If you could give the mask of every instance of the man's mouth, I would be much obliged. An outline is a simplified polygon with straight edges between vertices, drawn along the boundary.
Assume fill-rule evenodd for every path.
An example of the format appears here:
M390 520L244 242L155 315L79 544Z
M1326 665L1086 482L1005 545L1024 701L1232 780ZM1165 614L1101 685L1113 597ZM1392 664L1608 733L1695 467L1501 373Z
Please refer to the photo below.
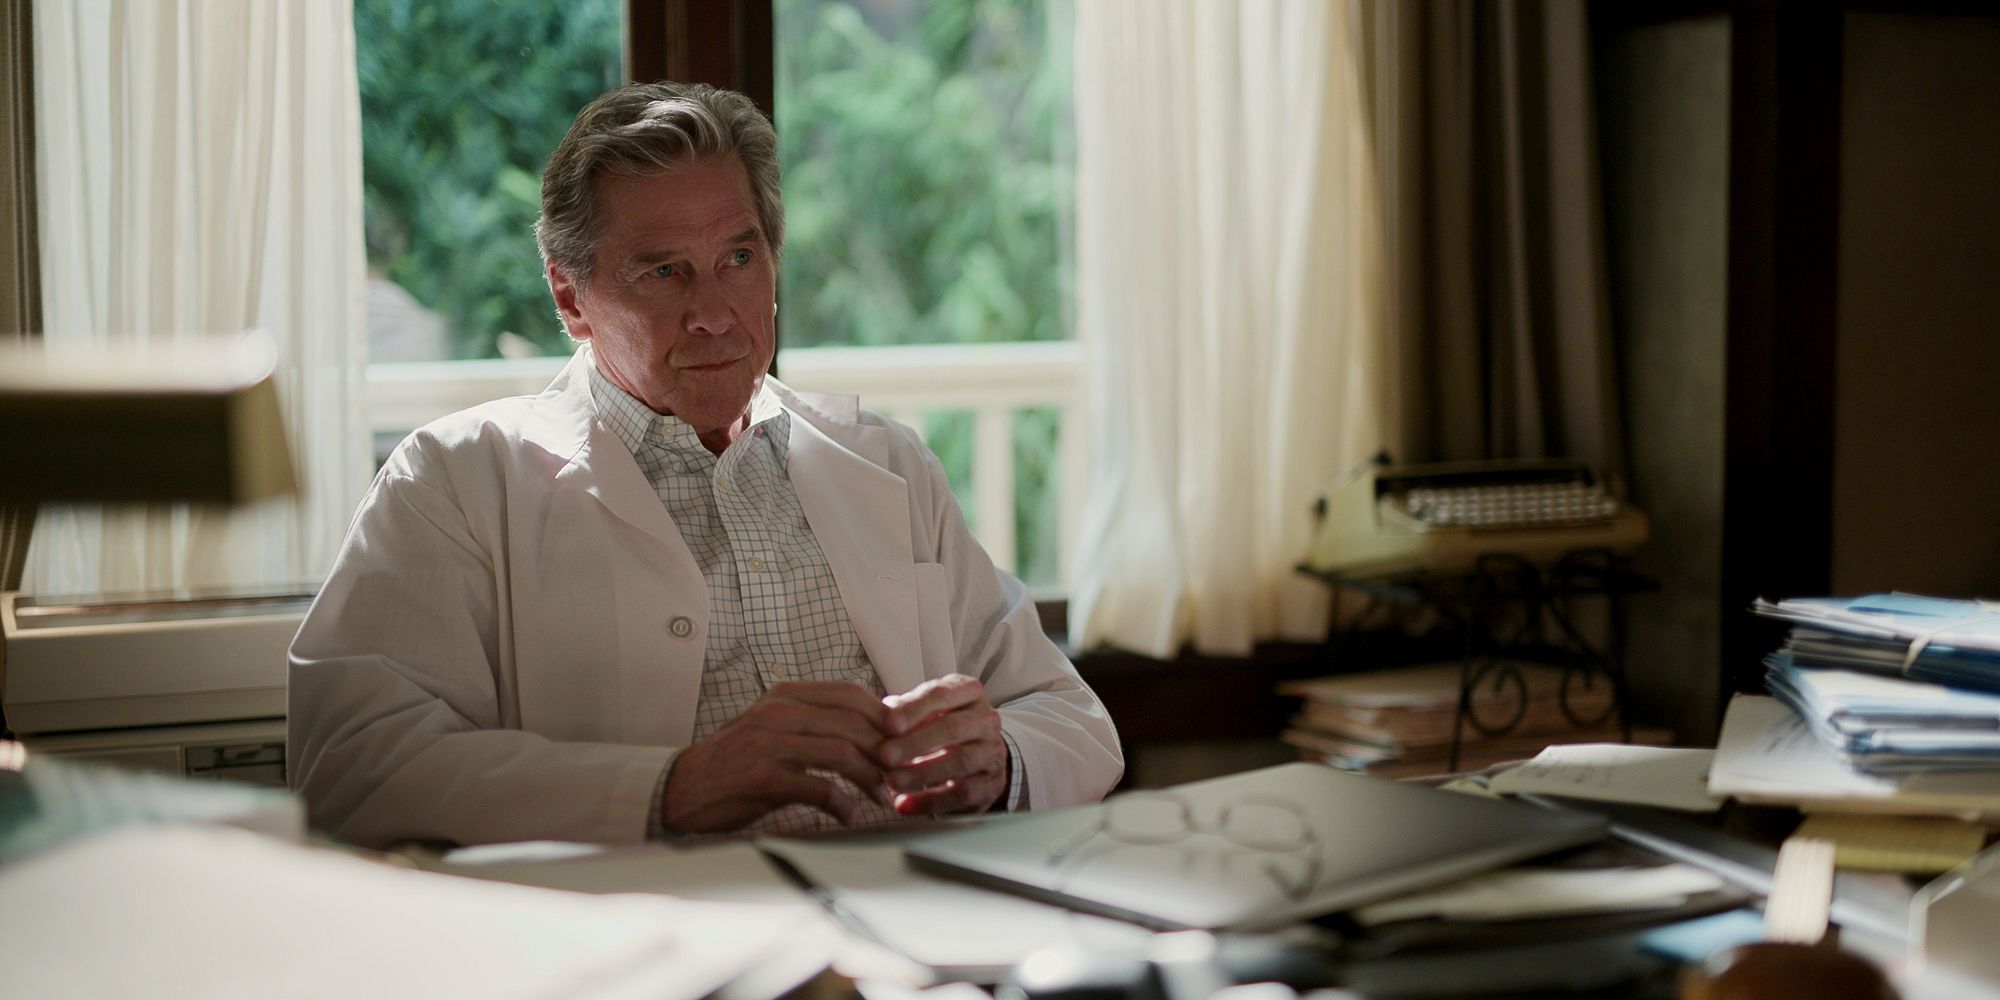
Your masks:
M681 366L683 370L702 373L711 373L725 371L736 364L741 358L731 358L710 363Z

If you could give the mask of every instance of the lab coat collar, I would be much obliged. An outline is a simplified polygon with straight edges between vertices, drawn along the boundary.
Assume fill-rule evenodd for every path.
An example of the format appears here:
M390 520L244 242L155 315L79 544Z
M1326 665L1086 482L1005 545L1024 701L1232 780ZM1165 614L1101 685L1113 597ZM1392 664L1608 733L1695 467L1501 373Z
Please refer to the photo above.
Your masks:
M810 400L777 386L797 408L792 422L790 475L813 535L826 555L854 627L887 691L898 694L914 687L924 679L908 490L904 480L884 467L891 429L852 422L837 427L841 440L834 439L813 417L834 420L842 399L854 413L854 397L816 397ZM808 405L827 402L826 412Z
M684 549L685 545L661 502L630 452L612 429L596 418L588 376L595 359L589 343L581 344L553 382L538 398L522 432L527 443L542 449L558 463L554 480L588 492L616 517L664 543Z

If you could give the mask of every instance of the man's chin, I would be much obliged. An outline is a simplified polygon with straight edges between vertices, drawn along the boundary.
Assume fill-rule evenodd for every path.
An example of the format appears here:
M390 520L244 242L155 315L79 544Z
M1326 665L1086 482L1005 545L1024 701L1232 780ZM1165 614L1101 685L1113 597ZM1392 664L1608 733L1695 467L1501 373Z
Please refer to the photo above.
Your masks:
M673 410L675 415L698 430L707 434L708 430L740 425L749 410L755 389L754 385L748 388L735 387L734 391L699 394L691 398L685 397L680 401L682 405Z

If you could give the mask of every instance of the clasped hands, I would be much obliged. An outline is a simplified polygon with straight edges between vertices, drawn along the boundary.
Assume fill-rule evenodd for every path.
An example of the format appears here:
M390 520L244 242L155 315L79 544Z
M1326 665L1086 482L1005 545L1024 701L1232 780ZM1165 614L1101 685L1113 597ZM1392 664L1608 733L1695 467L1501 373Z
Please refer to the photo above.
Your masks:
M845 786L808 772L836 773L903 817L987 810L1006 791L1009 763L1000 718L976 677L950 675L927 682L906 693L879 699L858 685L824 682L794 682L774 686L744 712L710 736L681 750L672 766L660 806L665 828L680 833L731 832L782 806L798 802L822 810L848 826L857 820L862 804Z

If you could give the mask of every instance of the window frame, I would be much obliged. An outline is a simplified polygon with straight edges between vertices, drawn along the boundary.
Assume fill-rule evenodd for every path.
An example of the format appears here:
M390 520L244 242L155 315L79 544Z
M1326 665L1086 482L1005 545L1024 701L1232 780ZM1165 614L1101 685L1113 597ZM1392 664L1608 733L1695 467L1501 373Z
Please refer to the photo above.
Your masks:
M752 98L767 115L774 113L773 6L769 0L626 0L625 72L632 82L667 80L688 83L704 83L741 92Z

